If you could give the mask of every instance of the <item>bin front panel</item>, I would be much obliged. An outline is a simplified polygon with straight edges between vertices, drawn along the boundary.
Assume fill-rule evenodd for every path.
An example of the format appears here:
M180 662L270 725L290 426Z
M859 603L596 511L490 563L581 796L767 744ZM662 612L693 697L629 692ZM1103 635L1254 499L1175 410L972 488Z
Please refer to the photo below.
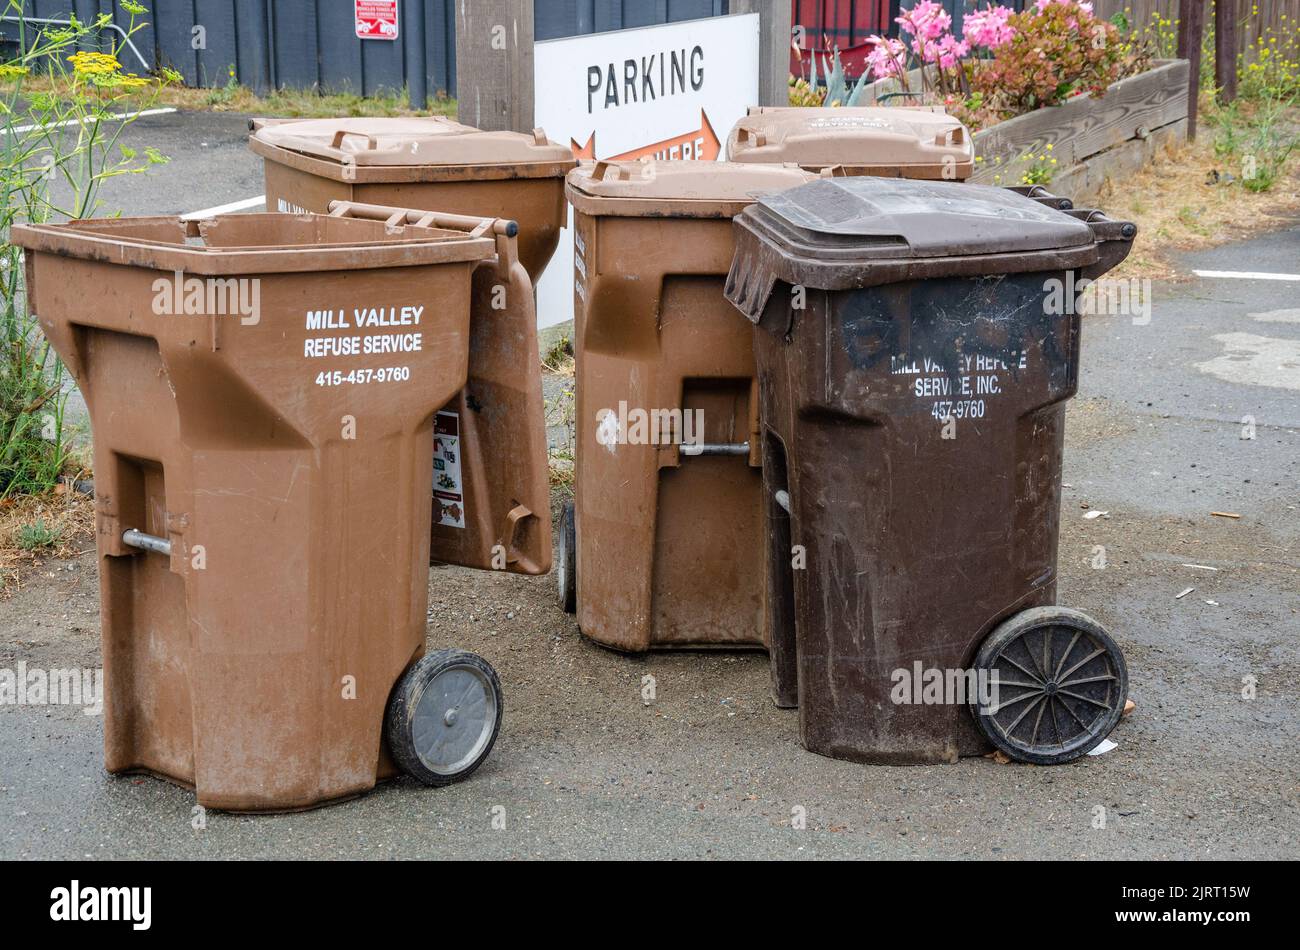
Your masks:
M574 219L581 264L575 271L577 468L575 492L579 626L587 636L620 649L639 651L655 647L762 646L763 543L761 476L750 455L688 457L675 444L686 434L707 443L753 443L757 407L754 403L752 329L721 293L731 256L731 220L592 216L577 212Z

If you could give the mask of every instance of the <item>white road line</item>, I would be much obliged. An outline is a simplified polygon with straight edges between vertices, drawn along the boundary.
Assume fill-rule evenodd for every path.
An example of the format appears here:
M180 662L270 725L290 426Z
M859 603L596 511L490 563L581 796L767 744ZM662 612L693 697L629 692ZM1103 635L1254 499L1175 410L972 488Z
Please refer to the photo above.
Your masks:
M174 113L178 110L172 106L163 108L144 110L137 113L123 113L110 115L107 119L116 120ZM90 121L91 117L84 119L72 119L50 124L44 127L52 128L76 124L85 121ZM35 124L23 125L12 130L13 134L24 133L43 126Z
M1261 280L1266 280L1300 282L1300 274L1271 273L1267 272L1247 272L1204 270L1194 270L1193 272L1196 276L1210 278Z
M242 211L265 204L265 195L259 195L254 197L214 207L188 213L181 215L182 220L194 220Z

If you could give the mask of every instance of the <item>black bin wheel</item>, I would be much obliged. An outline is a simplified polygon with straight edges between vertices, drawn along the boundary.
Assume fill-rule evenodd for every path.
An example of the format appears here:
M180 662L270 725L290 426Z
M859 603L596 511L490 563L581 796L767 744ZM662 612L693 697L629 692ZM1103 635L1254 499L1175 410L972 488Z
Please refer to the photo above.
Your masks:
M558 603L566 613L576 613L576 530L574 505L571 501L564 504L560 517L558 551L556 566Z
M468 777L488 756L499 731L503 709L502 692L496 672L488 662L476 654L461 650L445 649L428 653L411 665L399 679L388 702L385 725L389 750L399 767L411 777L429 786L445 786Z
M1051 606L1028 609L1001 623L985 640L976 655L974 667L989 677L988 708L974 700L971 709L981 730L997 748L1016 760L1042 765L1060 764L1079 758L1098 745L1119 721L1128 693L1127 668L1120 648L1101 624L1082 612L1068 608Z

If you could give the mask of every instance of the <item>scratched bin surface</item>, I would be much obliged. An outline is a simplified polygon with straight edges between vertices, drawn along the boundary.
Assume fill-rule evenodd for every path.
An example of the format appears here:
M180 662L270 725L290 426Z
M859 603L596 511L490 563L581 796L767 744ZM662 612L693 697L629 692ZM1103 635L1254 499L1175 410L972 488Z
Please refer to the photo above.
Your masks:
M736 219L737 253L727 282L727 297L755 323L769 552L768 609L775 695L800 709L800 741L813 752L860 761L898 763L944 762L989 748L965 704L897 702L898 671L968 669L982 640L1000 622L1029 608L1055 603L1064 406L1077 387L1080 322L1072 291L1078 278L1097 278L1127 254L1133 227L1099 218L1094 224L1008 190L978 186L862 177L820 181L761 200Z

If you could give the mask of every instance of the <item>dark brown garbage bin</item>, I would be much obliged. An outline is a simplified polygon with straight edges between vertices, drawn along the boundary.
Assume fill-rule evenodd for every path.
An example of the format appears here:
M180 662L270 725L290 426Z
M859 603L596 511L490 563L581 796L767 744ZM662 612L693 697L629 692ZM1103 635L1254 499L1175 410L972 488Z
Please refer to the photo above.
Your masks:
M972 136L960 121L933 107L757 107L735 124L728 136L727 157L732 162L794 163L813 171L838 166L840 174L965 181L974 171L974 150Z
M528 134L507 131L485 132L440 116L413 117L348 117L317 119L251 119L250 149L265 159L266 210L325 212L334 200L503 218L519 222L518 255L534 284L555 251L567 214L564 198L564 175L577 164L569 147L549 141L540 129Z
M420 213L415 224L355 219L339 213L235 215L194 222L153 217L14 227L12 240L26 249L26 285L43 331L67 363L89 405L93 433L104 668L106 766L110 772L148 772L195 789L200 805L232 810L292 810L360 794L399 767L429 785L467 776L489 753L502 715L500 688L488 663L455 649L424 653L436 417L465 385L471 349L471 303L477 269L496 266L510 223ZM530 451L533 420L518 417L516 452Z
M776 701L799 704L801 741L812 752L879 764L942 762L997 746L1015 758L1042 763L1067 761L1093 748L1119 719L1126 696L1126 669L1118 646L1095 620L1055 605L1064 406L1077 387L1080 321L1073 299L1078 279L1099 277L1127 255L1136 228L1092 211L1062 212L1009 189L871 177L827 178L761 199L735 219L737 249L725 293L755 324L771 567L768 602Z
M761 194L798 185L815 177L796 168L684 161L680 162L602 162L578 168L569 175L568 196L575 210L576 470L575 500L561 528L561 600L575 606L581 632L602 644L628 651L678 647L761 647L763 643L763 502L757 443L752 330L721 293L733 252L731 217Z

